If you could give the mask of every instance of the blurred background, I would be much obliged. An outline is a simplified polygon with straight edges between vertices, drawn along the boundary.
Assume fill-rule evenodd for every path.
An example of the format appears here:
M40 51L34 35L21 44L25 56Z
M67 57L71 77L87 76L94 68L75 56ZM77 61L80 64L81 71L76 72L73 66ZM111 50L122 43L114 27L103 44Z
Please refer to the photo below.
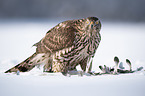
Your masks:
M78 19L87 17L94 16L98 17L101 21L102 25L101 33L102 39L98 49L96 53L93 66L94 70L100 65L104 64L108 66L113 66L114 64L113 60L114 56L118 56L124 63L126 58L130 59L133 64L136 64L136 66L145 66L145 44L145 0L0 0L0 46L1 44L0 51L0 64L4 66L3 71L9 68L22 61L35 52L35 47L31 46L36 43L40 40L45 36L46 32L59 23L66 20L73 19Z
M144 84L145 78L145 26L145 0L0 0L0 96L18 96L19 93L22 96L37 96L49 94L54 96L62 94L72 96L78 95L89 96L91 91L91 95L95 96L96 94L100 96L105 96L109 94L109 96L127 96L145 96L145 82ZM93 76L86 78L64 78L59 73L57 77L50 74L48 75L43 74L43 71L36 68L29 72L24 73L20 73L20 76L14 75L4 74L5 71L14 66L18 64L30 56L35 52L36 48L31 46L41 40L45 36L46 32L59 23L66 20L75 19L86 18L84 17L96 16L101 20L102 26L100 33L101 35L101 41L93 60L93 64L92 71L101 72L98 65L105 65L112 68L115 64L113 60L115 56L119 57L120 62L122 62L126 70L130 68L126 63L126 59L129 59L131 61L133 70L135 70L139 67L143 66L144 67L143 71L137 72L132 74L120 75L109 75L93 77ZM79 65L77 68L80 69Z
M6 18L15 19L28 19L26 18L33 19L43 18L52 19L67 19L78 18L82 18L90 16L96 16L100 18L102 20L121 21L126 21L141 22L145 22L145 8L144 3L145 5L145 0L0 0L0 18L8 19Z

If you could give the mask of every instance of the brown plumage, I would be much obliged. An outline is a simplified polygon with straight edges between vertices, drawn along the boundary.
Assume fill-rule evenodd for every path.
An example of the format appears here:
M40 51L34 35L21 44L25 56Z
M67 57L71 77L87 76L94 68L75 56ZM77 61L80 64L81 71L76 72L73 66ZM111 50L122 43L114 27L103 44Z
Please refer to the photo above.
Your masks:
M31 56L21 63L12 68L5 72L5 73L12 72L18 72L16 71L24 72L28 71L35 67L37 65L44 63L44 71L46 71L51 72L49 71L58 72L69 72L67 71L76 69L76 66L80 64L81 67L83 71L86 71L86 68L89 68L89 63L91 60L91 58L93 58L97 48L99 45L101 38L100 34L101 24L98 18L94 17L89 17L84 19L72 20L65 21L61 23L60 23L51 29L47 32L45 37L41 39L38 43L34 44L34 46L38 47L36 48L36 52Z

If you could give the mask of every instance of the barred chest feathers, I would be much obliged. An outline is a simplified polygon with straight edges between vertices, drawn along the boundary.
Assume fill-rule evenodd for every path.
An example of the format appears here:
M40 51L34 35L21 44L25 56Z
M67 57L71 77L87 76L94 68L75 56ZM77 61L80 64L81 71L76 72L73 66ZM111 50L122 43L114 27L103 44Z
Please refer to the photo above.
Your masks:
M83 70L85 71L87 66L88 68L89 66L89 62L94 55L99 44L100 40L100 36L99 32L95 32L93 33L92 31L92 34L86 35L81 36L79 33L76 33L76 40L74 41L74 45L72 47L66 48L57 52L53 55L53 61L55 62L52 67L53 71L57 72L58 71L63 69L58 67L61 67L58 65L65 65L62 67L67 66L66 70L67 69L70 70L75 69L75 67L81 63L83 61L85 61L83 62L87 64L83 64L81 66L83 67L84 66Z

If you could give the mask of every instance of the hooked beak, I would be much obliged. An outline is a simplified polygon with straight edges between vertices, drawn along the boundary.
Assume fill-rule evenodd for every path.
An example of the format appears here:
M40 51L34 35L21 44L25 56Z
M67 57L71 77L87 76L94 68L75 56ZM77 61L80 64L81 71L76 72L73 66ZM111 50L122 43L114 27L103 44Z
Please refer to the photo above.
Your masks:
M90 27L91 25L91 29L94 29L94 23L92 21Z

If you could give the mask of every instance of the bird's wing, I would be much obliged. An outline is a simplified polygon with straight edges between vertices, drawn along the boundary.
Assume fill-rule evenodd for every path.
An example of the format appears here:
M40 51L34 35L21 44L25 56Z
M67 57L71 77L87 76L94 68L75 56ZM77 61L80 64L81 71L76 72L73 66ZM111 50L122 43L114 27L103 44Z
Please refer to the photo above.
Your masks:
M34 45L37 47L36 51L37 53L41 53L54 52L60 50L64 48L71 47L73 45L75 38L75 33L77 30L73 27L71 23L61 23L59 24L47 32L46 36L41 40L37 43Z

